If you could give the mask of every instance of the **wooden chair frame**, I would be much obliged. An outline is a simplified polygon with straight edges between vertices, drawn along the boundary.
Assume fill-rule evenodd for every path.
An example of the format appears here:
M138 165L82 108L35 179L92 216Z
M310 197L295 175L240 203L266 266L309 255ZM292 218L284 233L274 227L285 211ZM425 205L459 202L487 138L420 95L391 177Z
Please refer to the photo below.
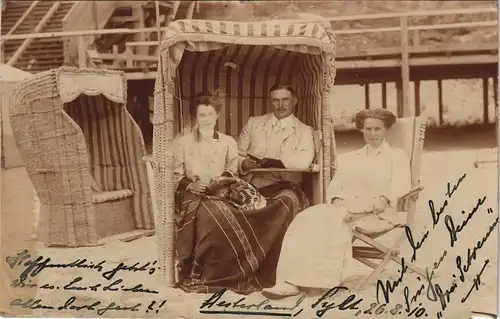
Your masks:
M473 164L473 165L475 168L479 168L484 164L494 164L498 165L498 154L494 159L492 158L484 158L477 156L476 155L476 159ZM495 120L496 128L497 144L498 142L498 105L495 109Z

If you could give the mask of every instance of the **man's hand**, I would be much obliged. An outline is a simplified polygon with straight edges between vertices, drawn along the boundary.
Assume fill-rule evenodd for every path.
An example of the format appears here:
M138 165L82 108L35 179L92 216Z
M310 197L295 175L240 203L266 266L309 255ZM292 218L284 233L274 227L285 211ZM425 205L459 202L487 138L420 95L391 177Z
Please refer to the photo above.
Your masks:
M223 177L233 177L235 176L234 173L228 170L226 170L220 175Z
M187 190L197 193L204 193L206 190L208 186L208 184L200 181L196 182L192 182L188 187Z
M334 197L331 201L331 205L332 204L337 207L343 205L343 199L338 197Z
M379 197L375 199L374 198L373 209L375 214L380 214L384 212L388 207L389 206L389 202L384 198L383 197Z
M259 168L260 166L257 162L251 159L247 158L245 159L244 159L241 165L243 166L241 166L244 171L248 171L255 168Z

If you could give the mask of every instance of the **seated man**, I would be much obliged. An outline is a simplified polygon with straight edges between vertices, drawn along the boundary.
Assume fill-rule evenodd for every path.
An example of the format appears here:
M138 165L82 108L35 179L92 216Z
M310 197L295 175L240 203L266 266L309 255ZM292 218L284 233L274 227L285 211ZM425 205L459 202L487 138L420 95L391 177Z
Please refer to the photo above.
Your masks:
M312 163L315 153L312 127L303 123L293 114L297 103L297 99L290 85L277 84L272 87L269 93L269 97L273 112L260 116L250 118L240 134L239 139L239 153L246 158L241 162L241 177L258 188L266 187L282 180L287 180L299 184L302 180L302 172L249 172L252 168L267 167L285 168L301 170L308 169Z

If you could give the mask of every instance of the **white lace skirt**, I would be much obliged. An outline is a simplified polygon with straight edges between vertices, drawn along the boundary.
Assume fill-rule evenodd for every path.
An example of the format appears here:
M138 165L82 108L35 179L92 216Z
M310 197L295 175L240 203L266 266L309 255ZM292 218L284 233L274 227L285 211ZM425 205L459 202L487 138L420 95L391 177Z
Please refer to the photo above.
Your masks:
M298 214L289 227L285 235L277 269L277 281L286 281L298 286L321 288L331 288L340 284L343 278L342 274L346 259L352 257L351 234L349 228L344 222L344 217L347 212L342 208L335 208L330 204L320 204L308 208Z

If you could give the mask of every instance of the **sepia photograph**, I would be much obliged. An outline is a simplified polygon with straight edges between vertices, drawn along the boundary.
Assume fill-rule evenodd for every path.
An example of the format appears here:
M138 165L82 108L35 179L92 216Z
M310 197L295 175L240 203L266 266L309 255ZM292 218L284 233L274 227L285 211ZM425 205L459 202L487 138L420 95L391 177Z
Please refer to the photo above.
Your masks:
M1 1L0 72L1 163L0 266L0 317L208 318L496 318L498 314L499 240L498 227L498 9L496 1L367 1Z

